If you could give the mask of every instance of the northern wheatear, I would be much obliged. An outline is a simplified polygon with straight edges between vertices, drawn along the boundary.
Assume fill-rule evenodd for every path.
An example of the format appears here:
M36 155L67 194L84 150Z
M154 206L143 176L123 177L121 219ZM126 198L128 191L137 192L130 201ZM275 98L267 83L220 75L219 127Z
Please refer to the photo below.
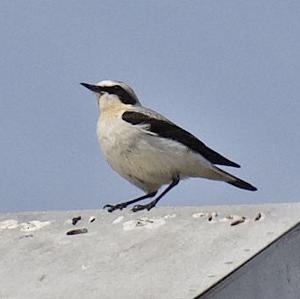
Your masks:
M119 81L105 80L93 85L85 83L80 83L96 94L99 111L99 118L97 124L97 136L104 156L112 168L127 180L143 190L146 194L132 200L114 205L108 204L104 206L109 212L125 208L129 205L150 197L154 197L162 185L168 184L167 188L150 203L143 205L136 205L132 208L134 212L145 209L149 210L154 207L161 198L184 178L193 177L199 177L214 180L223 181L239 188L253 191L257 190L254 186L222 170L214 165L220 165L236 167L241 167L211 149L190 133L181 128L157 112L142 106L133 90L126 84Z

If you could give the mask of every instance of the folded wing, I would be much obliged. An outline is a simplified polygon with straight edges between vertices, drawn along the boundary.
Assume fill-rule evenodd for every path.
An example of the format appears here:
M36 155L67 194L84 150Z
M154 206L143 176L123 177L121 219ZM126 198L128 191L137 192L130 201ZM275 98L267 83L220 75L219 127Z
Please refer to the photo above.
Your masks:
M184 145L191 150L198 153L213 164L229 166L236 167L241 167L236 163L231 161L208 147L202 142L197 138L190 133L171 122L165 119L158 119L147 114L141 112L131 111L127 111L122 114L122 119L127 122L133 125L148 125L149 132L154 133L160 137L170 139L178 142Z

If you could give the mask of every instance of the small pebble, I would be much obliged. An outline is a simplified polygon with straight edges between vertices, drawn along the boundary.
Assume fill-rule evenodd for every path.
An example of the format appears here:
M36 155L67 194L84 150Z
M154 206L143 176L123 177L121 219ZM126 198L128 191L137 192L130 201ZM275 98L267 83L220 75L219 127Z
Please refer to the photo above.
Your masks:
M1 221L0 224L0 230L3 229L14 229L18 227L19 225L18 226L18 221L13 219L6 219L8 220Z
M201 212L197 213L195 213L191 216L194 218L198 218L206 216L205 215L205 213Z
M89 218L89 222L91 223L95 221L96 219L96 217L92 216Z
M87 228L80 228L82 229L77 229L71 230L66 233L66 235L74 235L86 233L88 232Z
M216 221L215 217L216 219L218 216L217 212L209 212L205 214L207 215L207 220L212 223L215 223Z
M255 216L254 220L257 221L259 221L262 217L262 215L259 211L258 214Z
M122 222L124 218L124 216L120 216L118 217L111 223L116 224Z
M147 223L154 223L154 221L150 219L144 218L140 218L142 219L137 219L136 225L137 227L139 226L143 226Z
M77 216L79 217L73 217L72 220L72 224L74 225L78 224L76 223L81 220L81 216Z
M25 234L27 235L20 236L19 239L30 238L34 236L33 234Z
M25 232L34 231L38 230L44 227L49 225L51 223L50 221L46 221L42 222L37 220L32 220L32 221L21 223L19 224L20 230L21 231Z
M174 218L176 217L176 214L168 214L164 216L165 219Z
M134 220L130 220L126 222L123 223L123 229L126 231L137 229L143 229L141 228L150 229L155 229L165 224L166 224L166 220L162 218L151 219L146 217L144 217Z
M244 216L242 217L241 218L236 220L230 223L232 224L229 225L233 226L240 225L238 224L244 223L246 218Z

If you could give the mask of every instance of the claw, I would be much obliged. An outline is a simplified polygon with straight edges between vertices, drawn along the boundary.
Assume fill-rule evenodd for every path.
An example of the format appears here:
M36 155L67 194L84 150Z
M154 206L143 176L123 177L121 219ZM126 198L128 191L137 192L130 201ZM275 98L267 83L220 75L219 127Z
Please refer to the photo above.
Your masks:
M103 209L107 209L107 211L111 213L112 212L118 209L121 210L124 208L126 208L126 205L118 204L115 205L107 204L103 206Z
M103 206L103 209L109 208L113 207L113 205L107 204Z
M107 204L103 206L103 209L105 209L109 212L112 212L114 210L114 206L109 204Z
M135 212L140 211L146 208L145 207L144 205L135 205L134 207L133 205L132 211Z
M135 212L147 209L148 211L152 209L154 206L155 208L156 203L150 202L149 204L141 205L137 205L133 206L132 211Z

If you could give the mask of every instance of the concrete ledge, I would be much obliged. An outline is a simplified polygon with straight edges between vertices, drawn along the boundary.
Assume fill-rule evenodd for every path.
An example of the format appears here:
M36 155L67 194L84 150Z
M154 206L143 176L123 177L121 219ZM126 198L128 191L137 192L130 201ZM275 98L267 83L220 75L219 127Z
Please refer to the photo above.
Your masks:
M296 225L254 256L249 260L211 287L205 292L196 297L200 299L237 299L241 298L248 299L254 298L293 299L300 297L300 256L299 252L300 244L300 224Z
M265 265L271 273L275 270L266 262L269 255L260 255L265 251L270 250L275 253L271 265L285 253L287 266L290 262L289 256L296 266L291 269L292 277L300 277L299 255L293 255L294 249L288 251L283 245L272 247L274 241L284 240L288 234L290 240L299 240L299 229L293 230L292 234L287 233L298 224L300 216L300 204L287 204L159 208L147 212L133 213L127 210L110 214L101 210L0 214L0 277L1 281L0 298L127 298L219 298L231 286L230 297L222 296L222 298L269 298L256 295L246 297L242 290L249 293L249 288L240 288L234 297L237 287L225 281L238 281L238 277L242 277L256 285L255 275L261 272L260 265ZM253 270L251 276L236 274L240 271L245 271L250 265ZM293 295L296 287L290 282L289 292ZM82 218L73 226L72 219L79 216ZM296 241L289 244L299 244ZM287 296L283 298L296 298ZM237 284L242 286L242 281Z

